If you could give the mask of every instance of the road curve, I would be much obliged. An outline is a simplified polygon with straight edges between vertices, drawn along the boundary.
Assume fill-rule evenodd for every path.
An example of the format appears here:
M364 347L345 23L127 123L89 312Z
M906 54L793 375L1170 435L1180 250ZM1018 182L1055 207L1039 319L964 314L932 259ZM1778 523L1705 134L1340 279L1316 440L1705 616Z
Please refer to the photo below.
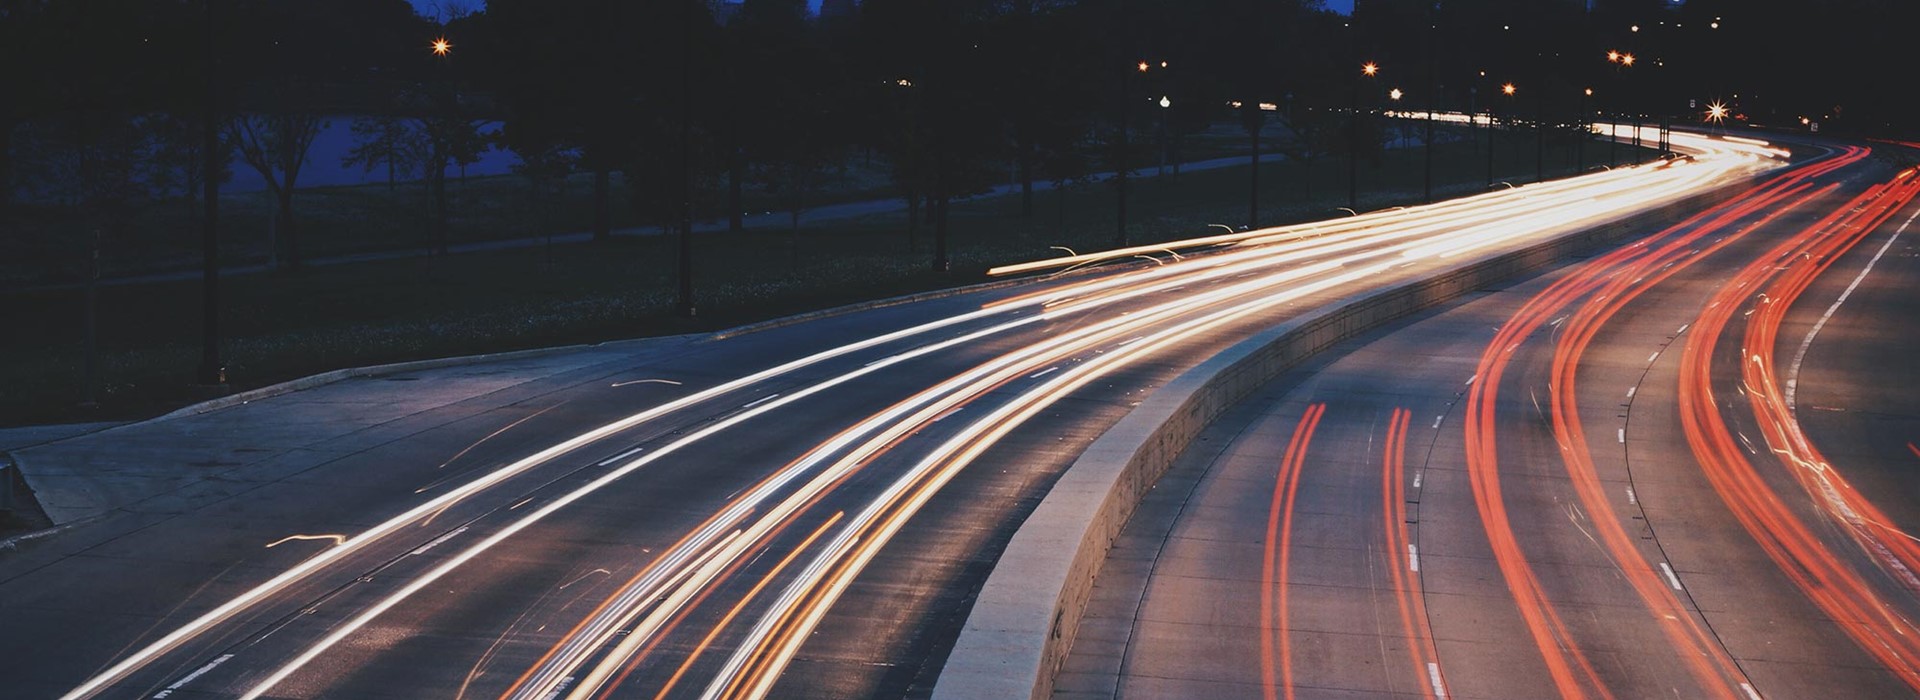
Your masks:
M1695 138L1693 161L1622 170L1413 209L1205 240L1201 256L1161 253L1151 264L818 321L624 363L613 360L515 391L507 405L430 436L397 434L324 468L294 469L247 493L159 512L134 510L80 526L50 547L0 561L0 593L17 610L0 670L24 697L697 697L905 695L925 688L978 580L1017 520L1085 443L1126 412L1138 395L1209 355L1292 314L1369 287L1428 276L1465 256L1524 246L1767 170L1776 151L1762 146ZM270 400L240 413L211 412L179 426L244 435L253 421L273 422Z
M1920 188L1902 148L1878 146L1880 157L1852 147L1791 171L1707 214L1601 256L1352 344L1352 353L1282 378L1194 443L1116 543L1055 697L1890 697L1920 694L1911 621L1920 610L1914 568L1913 399L1886 383L1912 372L1904 363L1877 364L1913 347L1912 263L1899 256ZM1857 308L1835 303L1854 289Z

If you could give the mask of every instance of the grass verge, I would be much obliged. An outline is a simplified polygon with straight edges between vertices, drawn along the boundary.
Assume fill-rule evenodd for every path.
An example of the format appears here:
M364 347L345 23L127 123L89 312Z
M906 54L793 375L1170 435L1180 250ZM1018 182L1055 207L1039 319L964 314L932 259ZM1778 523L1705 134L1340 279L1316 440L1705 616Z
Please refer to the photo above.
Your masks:
M316 267L293 273L233 277L223 281L223 348L234 389L257 387L327 370L405 360L708 330L830 306L981 281L991 265L1049 256L1054 245L1089 251L1111 243L1116 231L1114 191L1107 183L1094 183L1037 195L1033 215L1023 215L1018 195L955 203L950 242L955 273L930 272L931 231L925 225L912 237L904 214L883 214L790 231L700 235L695 247L700 319L692 321L673 317L674 241L667 236L624 237L605 244L576 244ZM100 288L96 307L98 381L89 408L84 358L86 294L79 289L0 293L0 316L11 320L0 353L0 424L141 418L191 403L198 353L200 288L196 282ZM1134 179L1128 234L1133 242L1165 241L1205 234L1211 224L1245 225L1250 173L1243 167ZM1345 162L1322 158L1309 169L1300 162L1261 166L1263 225L1336 217L1347 203ZM1360 211L1417 203L1424 188L1424 151L1409 148L1360 167ZM1484 191L1487 154L1485 142L1436 145L1432 167L1436 199ZM1532 140L1518 137L1494 145L1495 179L1527 183L1536 174ZM1569 148L1547 152L1548 177L1571 175L1574 161ZM1589 145L1586 163L1607 158L1604 146Z

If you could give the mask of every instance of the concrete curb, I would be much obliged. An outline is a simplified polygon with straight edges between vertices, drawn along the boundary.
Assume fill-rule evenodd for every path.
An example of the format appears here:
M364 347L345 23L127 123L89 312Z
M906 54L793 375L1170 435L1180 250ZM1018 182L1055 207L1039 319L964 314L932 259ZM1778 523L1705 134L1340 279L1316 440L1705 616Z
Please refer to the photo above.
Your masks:
M756 322L704 334L647 337L485 354L437 358L334 370L199 402L148 420L158 421L197 415L272 397L326 385L348 379L537 357L670 339L684 339L696 342L711 342L820 319L875 309L1015 286L1035 281L1043 277L1028 276L941 289L845 305ZM149 421L134 421L131 425Z
M689 336L663 336L661 337L610 341L605 343L562 346L464 356L437 358L334 370L212 399L187 406L151 419L127 424L131 425L198 415L254 401L317 387L352 378L383 375L501 361L506 361L601 348L619 344L658 340L665 338L684 338Z
M1747 187L1750 180L1724 186L1651 211L1633 215L1517 251L1480 257L1423 280L1331 302L1239 343L1167 383L1094 442L1063 475L1012 538L980 592L933 690L934 700L1047 698L1072 646L1089 597L1110 546L1146 492L1206 425L1259 387L1319 351L1413 313L1443 304L1464 294L1514 276L1548 270L1564 258L1623 242L1650 227L1663 227L1730 198Z
M1045 275L1031 275L920 292L817 310L743 325L713 332L706 340L717 341L816 320L869 310L951 297L975 292L988 291L1021 285L1044 279ZM1101 267L1101 271L1112 271L1114 267Z

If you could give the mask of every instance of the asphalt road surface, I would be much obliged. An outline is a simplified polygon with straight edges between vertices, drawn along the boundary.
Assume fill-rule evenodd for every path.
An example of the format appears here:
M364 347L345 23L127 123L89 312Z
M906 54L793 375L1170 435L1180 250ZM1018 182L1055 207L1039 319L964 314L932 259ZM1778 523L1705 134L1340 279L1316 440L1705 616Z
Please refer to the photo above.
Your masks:
M1693 163L1639 168L1316 225L1222 236L1184 248L1209 251L1191 258L1151 249L1112 254L1134 265L831 318L597 364L448 408L472 416L431 430L384 425L354 452L288 461L282 474L214 497L158 508L122 508L0 557L0 671L8 697L292 698L885 697L927 693L975 590L1014 527L1078 451L1155 386L1220 349L1291 315L1373 286L1420 278L1479 254L1516 248L1779 165L1766 147L1695 139ZM271 401L88 438L167 460L166 430L230 436L237 451L277 440L290 424L323 424L356 410L352 402L286 417ZM1075 256L1053 265L1100 262Z
M1144 504L1112 552L1055 697L1468 698L1888 698L1920 694L1920 586L1913 534L1920 525L1920 407L1915 398L1920 276L1910 151L1877 144L1878 157L1844 150L1693 220L1636 243L1349 344L1350 353L1288 374L1202 436Z

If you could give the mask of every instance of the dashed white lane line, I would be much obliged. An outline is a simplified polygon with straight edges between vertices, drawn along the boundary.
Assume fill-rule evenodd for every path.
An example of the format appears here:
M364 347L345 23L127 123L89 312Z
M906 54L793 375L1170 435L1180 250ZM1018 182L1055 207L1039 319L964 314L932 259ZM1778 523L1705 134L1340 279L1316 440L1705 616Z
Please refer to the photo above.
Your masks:
M1624 436L1624 428L1619 428L1617 432L1618 437L1618 441L1623 445L1625 441Z
M772 400L779 398L781 394L773 394L761 399L746 404L741 407L743 409L749 409Z
M1633 386L1628 389L1626 394L1629 399L1633 398L1637 391L1637 386Z
M1629 486L1625 489L1628 502L1631 505L1637 505L1637 497L1632 487Z
M1439 669L1438 664L1430 661L1427 665L1429 680L1435 695L1440 700L1446 700L1448 697ZM1757 697L1753 700L1759 700Z
M1417 545L1408 543L1409 565L1410 570L1415 573L1419 572L1419 560L1418 556Z
M1441 425L1444 415L1440 415L1442 416L1437 416L1433 424L1433 429L1438 429Z
M621 461L628 457L643 451L645 447L636 447L600 462L595 466L604 466Z
M192 681L209 672L219 665L232 658L234 654L224 654L211 661L152 696L155 700L167 698L174 692Z
M1650 355L1647 361L1648 365L1654 363L1657 359L1660 353L1657 351Z
M1045 376L1058 370L1058 366L1053 366L1034 374L1028 376L1029 379L1036 379Z
M1752 686L1749 683L1743 682L1740 685L1743 690L1751 700L1762 700L1762 698Z
M1663 572L1668 579L1672 587L1676 590L1683 590L1682 586L1673 570L1667 562L1661 562L1660 566Z

